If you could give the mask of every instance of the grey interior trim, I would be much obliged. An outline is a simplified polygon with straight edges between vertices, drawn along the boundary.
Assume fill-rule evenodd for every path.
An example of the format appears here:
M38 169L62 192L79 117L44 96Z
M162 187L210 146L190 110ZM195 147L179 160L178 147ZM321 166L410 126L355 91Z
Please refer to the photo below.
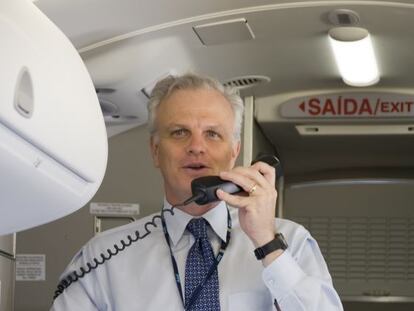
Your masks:
M401 184L414 185L414 179L406 179L398 178L394 179L390 178L385 179L375 178L368 178L364 179L360 178L353 179L349 178L350 179L335 179L327 180L309 181L296 183L289 185L289 189L297 189L311 187L333 186L356 185L361 185L368 184L366 185L379 184Z
M0 250L0 257L4 257L12 260L15 260L15 255L7 253L7 252Z
M284 176L281 176L281 177L277 179L277 194L278 192L277 204L276 217L283 218L284 194Z
M243 166L250 166L252 161L253 153L253 133L254 111L254 98L251 96L244 98L244 103L245 111L244 115L243 132Z
M414 297L393 296L376 297L370 296L341 296L341 300L344 301L361 302L365 302L386 303L397 303L414 302Z

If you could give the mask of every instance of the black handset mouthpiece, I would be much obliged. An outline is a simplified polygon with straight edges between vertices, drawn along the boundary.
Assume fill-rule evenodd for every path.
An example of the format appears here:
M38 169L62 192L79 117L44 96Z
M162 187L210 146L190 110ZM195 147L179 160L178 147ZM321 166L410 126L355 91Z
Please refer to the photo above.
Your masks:
M197 203L198 205L202 205L213 202L218 201L219 199L216 194L217 189L221 189L227 193L234 194L239 193L244 191L241 187L229 181L224 180L217 176L205 176L198 178L194 179L191 184L192 193L192 197L185 201L183 205L193 202ZM280 163L279 159L276 156L268 154L259 154L252 162L252 164L261 161L266 163L276 168Z
M242 188L229 181L225 181L218 176L206 176L194 179L191 184L192 194L193 194L192 198L196 196L199 198L194 200L198 205L202 205L219 200L216 194L216 190L221 189L229 193L237 193L243 191Z

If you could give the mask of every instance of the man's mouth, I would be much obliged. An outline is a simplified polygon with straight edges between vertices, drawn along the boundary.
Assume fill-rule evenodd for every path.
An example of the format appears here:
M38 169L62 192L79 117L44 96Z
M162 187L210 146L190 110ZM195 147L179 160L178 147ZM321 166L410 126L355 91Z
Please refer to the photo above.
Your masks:
M201 171L209 167L207 166L202 163L190 163L192 164L185 165L184 168L187 169L191 170L192 171Z

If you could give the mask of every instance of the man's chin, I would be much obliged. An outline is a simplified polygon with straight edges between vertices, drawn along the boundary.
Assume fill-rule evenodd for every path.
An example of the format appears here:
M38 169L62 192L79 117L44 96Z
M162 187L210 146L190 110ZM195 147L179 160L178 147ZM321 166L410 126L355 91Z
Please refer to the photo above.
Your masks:
M173 185L171 185L170 191L166 192L172 195L170 196L173 197L176 204L178 204L182 203L188 199L191 198L192 194L191 187L191 182L195 179L201 177L207 176L213 174L211 172L206 170L206 172L200 172L189 174L187 174L184 176L177 178L177 183ZM180 183L178 183L178 180L180 180Z
M169 189L172 191L167 191L166 193L168 202L173 205L179 205L183 203L187 200L192 197L191 187L189 183L188 187L183 188L179 189L175 188L176 189Z

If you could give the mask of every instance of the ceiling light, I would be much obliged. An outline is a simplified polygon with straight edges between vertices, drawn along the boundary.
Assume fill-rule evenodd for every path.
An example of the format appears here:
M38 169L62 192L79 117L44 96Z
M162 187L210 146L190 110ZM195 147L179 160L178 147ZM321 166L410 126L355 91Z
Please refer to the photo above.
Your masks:
M337 27L331 29L329 32L329 38L335 57L338 68L344 82L351 86L361 87L373 85L379 81L379 74L376 60L369 32L366 29L358 27Z

